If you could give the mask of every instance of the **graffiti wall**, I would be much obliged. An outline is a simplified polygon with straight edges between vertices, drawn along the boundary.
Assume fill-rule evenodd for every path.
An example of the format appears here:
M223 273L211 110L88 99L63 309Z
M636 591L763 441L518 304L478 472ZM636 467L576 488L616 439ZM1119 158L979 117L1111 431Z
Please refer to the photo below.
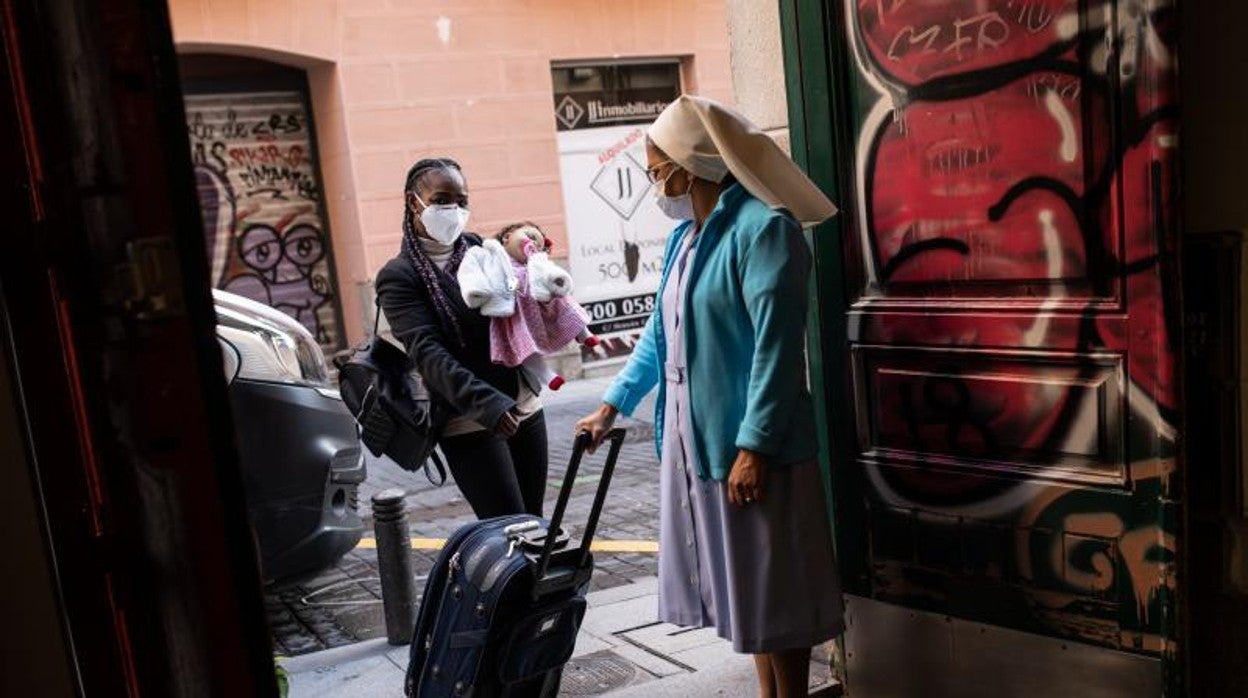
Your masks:
M1169 647L1175 540L1170 487L1176 466L1176 340L1172 268L1176 169L1175 8L1168 0L855 0L844 5L854 113L852 178L850 331L856 414L858 487L837 497L861 518L864 551L854 593L986 622L1138 652L1164 653Z
M196 94L185 96L190 146L204 223L207 254L213 286L268 304L297 318L329 352L339 348L341 340L329 240L323 215L322 192L312 146L310 124L302 92L285 91Z

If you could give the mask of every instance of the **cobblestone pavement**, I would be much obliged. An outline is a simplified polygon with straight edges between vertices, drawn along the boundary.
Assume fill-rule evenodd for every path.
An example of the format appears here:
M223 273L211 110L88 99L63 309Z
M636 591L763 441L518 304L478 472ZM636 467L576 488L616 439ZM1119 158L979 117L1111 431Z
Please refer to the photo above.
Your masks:
M266 603L277 652L288 657L385 636L375 550L359 546L333 567L309 577L272 586L266 593ZM650 417L653 413L653 396L637 410L638 419L621 419L618 425L629 429L601 519L597 539L658 541L658 472ZM388 488L405 489L410 530L412 537L445 538L462 525L475 520L470 508L451 481L441 488L431 485L422 473L408 473L387 460L369 460L367 481L361 486L360 501L370 537L372 525L368 504L373 494ZM551 511L571 453L574 423L597 406L610 378L598 378L571 382L558 392L544 394L550 445L551 470L548 481L547 512ZM654 553L598 553L593 590L614 588L657 573L657 561ZM587 519L597 482L599 456L585 459L565 519L572 530ZM432 566L437 551L412 550L413 573L424 576Z

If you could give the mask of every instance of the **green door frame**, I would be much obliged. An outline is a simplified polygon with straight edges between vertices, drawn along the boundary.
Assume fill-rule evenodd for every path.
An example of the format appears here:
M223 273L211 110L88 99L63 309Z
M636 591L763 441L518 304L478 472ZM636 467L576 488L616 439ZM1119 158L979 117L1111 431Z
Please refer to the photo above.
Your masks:
M818 416L820 461L831 506L830 512L845 591L868 595L869 575L863 561L867 560L860 507L843 499L861 490L849 479L855 477L854 469L834 467L853 457L852 405L848 379L847 330L845 322L848 300L845 286L843 237L850 228L851 201L840 154L852 152L845 120L835 116L845 112L844 67L848 58L837 30L842 20L833 0L780 0L780 9L792 156L821 188L842 206L838 215L814 229L811 238L814 258L813 301L810 314L808 347L813 395Z

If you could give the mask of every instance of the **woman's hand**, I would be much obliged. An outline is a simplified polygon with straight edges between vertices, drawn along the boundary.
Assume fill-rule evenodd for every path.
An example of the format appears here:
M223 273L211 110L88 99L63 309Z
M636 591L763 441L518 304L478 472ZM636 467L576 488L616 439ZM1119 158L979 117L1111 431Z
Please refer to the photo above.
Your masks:
M729 475L727 486L730 503L737 506L743 506L763 499L766 479L766 463L763 455L753 451L740 450Z
M614 406L604 403L595 411L578 422L575 427L575 435L584 432L590 434L591 440L588 450L590 454L594 453L612 427L618 414L618 410Z
M495 426L494 431L496 434L504 439L511 439L517 432L520 425L520 417L513 411L509 411L504 413Z

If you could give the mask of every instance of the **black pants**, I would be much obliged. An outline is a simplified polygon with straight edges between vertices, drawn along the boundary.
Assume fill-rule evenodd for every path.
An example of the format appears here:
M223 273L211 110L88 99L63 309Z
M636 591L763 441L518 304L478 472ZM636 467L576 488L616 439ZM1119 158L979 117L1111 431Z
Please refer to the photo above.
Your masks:
M505 440L491 432L481 432L443 439L441 447L456 483L479 519L521 513L542 515L548 467L548 443L544 412L538 412L524 421L511 439ZM509 686L504 698L544 698L556 696L561 680L561 670L553 670L547 675Z
M441 441L441 447L455 482L479 519L522 513L542 515L548 465L548 444L544 412L538 412L523 422L514 436L506 440L491 432L480 432L446 438Z

